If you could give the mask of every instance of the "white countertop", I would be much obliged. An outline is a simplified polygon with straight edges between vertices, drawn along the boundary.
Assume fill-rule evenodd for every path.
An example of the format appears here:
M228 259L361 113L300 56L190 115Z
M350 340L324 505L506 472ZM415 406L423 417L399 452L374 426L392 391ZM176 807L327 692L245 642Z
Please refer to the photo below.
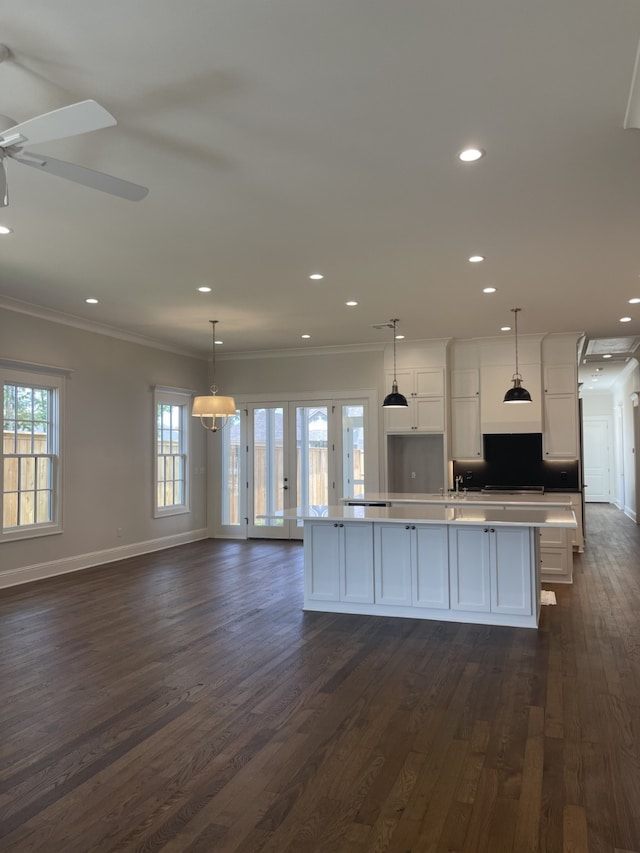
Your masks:
M531 527L576 528L577 524L574 512L565 505L556 507L547 506L503 508L475 505L461 500L453 506L419 503L391 506L354 506L302 507L274 514L274 517L294 520L343 522L348 521L436 524L508 527Z
M477 492L460 492L457 497L454 493L405 493L383 492L369 492L356 497L344 497L340 499L341 503L354 502L371 502L414 505L470 504L477 505L483 504L488 506L501 505L538 508L542 506L547 507L571 507L571 496L565 493L545 493L511 494L483 493Z

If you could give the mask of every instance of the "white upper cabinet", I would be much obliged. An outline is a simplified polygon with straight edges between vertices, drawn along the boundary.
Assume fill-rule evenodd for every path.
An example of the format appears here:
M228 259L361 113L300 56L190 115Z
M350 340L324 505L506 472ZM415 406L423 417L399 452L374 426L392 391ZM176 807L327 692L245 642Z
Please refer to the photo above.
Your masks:
M453 369L451 373L451 419L450 454L453 459L476 459L482 456L482 447L480 423L480 377L478 368L465 368L461 369Z
M544 370L544 392L547 394L577 394L577 363L570 363L568 364L561 364L545 365Z
M451 372L451 394L452 398L460 398L479 397L480 389L480 376L478 368L466 368L462 369L453 369Z
M445 432L444 368L419 367L397 370L396 375L399 392L407 398L408 408L396 409L386 409L384 413L385 431L389 433L402 432ZM393 371L385 371L385 390L390 392L393 379Z

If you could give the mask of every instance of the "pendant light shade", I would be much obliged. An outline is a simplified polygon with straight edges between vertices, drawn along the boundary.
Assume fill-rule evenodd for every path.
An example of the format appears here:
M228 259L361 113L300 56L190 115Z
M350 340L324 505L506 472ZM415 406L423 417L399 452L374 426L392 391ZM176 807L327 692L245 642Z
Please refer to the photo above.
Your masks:
M208 395L198 396L194 398L192 406L192 416L200 418L202 426L206 429L215 432L227 423L226 418L236 414L236 405L233 397L217 395L217 387L214 383L210 389L211 393ZM215 328L217 321L210 321L212 328L212 344L213 348L212 357L212 378L215 378ZM216 425L216 417L225 419L222 425Z
M512 377L513 387L506 392L503 402L512 404L519 403L531 403L532 399L530 394L527 389L522 386L522 377L519 372L518 357L518 335L517 314L522 309L518 308L511 309L514 314L515 320L515 372Z
M392 390L385 398L383 404L383 408L401 408L408 407L408 403L405 397L398 391L398 387L396 373L396 330L398 319L390 320L393 330L393 375Z

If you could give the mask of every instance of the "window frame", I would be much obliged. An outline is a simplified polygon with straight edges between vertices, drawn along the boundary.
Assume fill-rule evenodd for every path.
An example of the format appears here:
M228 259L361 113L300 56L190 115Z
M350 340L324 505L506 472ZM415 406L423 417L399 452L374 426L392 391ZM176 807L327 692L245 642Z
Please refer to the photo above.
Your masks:
M18 363L0 360L0 386L3 392L3 440L0 446L0 542L33 539L63 532L63 425L65 374L53 369L41 369L37 366L21 368ZM5 462L6 457L30 458L47 457L51 460L51 504L49 521L21 525L4 528L4 508L5 494L4 490ZM40 390L45 389L50 395L50 410L48 414L48 447L46 453L16 453L6 454L4 448L4 385L13 385Z
M191 512L191 481L190 474L191 452L190 427L191 423L190 414L193 396L193 392L189 390L156 386L154 390L153 411L153 486L152 505L154 518L162 518L186 514ZM160 456L182 456L184 476L184 499L182 503L162 506L158 505L158 488L163 481L158 477L158 463ZM159 454L158 449L158 408L161 404L180 407L180 433L182 440L182 446L179 454Z

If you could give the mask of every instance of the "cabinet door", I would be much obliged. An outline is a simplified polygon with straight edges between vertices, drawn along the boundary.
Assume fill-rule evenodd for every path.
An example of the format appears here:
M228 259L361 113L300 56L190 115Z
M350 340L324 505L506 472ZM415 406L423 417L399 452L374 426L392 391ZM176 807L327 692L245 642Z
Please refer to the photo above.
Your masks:
M576 395L577 391L577 365L573 364L559 364L557 365L548 365L544 367L544 389L545 393L555 394L557 393L562 394L567 393Z
M412 604L412 539L410 526L383 523L375 525L375 603L408 606Z
M543 581L552 582L572 582L572 555L566 549L560 548L549 548L541 547L540 552L540 559L541 577Z
M490 591L490 558L489 533L482 527L452 526L449 530L449 552L450 574L451 609L468 611L489 612L491 604Z
M470 397L479 396L479 370L475 369L458 369L451 372L451 394L452 398L463 397Z
M407 397L408 405L406 408L392 408L384 410L384 419L385 431L394 433L399 432L410 432L414 430L415 416L415 399Z
M372 603L374 599L373 590L373 566L374 562L373 547L373 525L368 523L347 523L341 529L343 537L341 584L341 600L353 602Z
M544 453L546 458L578 459L577 399L575 394L559 394L557 395L545 395Z
M492 552L491 569L491 610L495 613L530 615L532 611L532 576L535 576L534 553L532 546L532 536L536 534L533 528L502 528L489 534Z
M417 398L413 403L415 410L415 426L418 431L427 432L444 432L444 397L433 397L431 398Z
M450 600L449 589L449 562L448 531L446 525L416 525L415 531L411 531L414 538L415 568L413 576L414 585L413 594L413 605L433 608L448 609Z
M451 400L452 410L452 443L451 454L454 459L476 459L482 455L480 424L480 406L478 396L468 398L455 398Z
M340 597L340 570L342 539L338 525L333 522L305 522L304 531L305 594L306 598L318 600L338 601Z
M442 397L444 394L444 372L442 368L419 368L415 370L414 388L416 396L431 396Z

